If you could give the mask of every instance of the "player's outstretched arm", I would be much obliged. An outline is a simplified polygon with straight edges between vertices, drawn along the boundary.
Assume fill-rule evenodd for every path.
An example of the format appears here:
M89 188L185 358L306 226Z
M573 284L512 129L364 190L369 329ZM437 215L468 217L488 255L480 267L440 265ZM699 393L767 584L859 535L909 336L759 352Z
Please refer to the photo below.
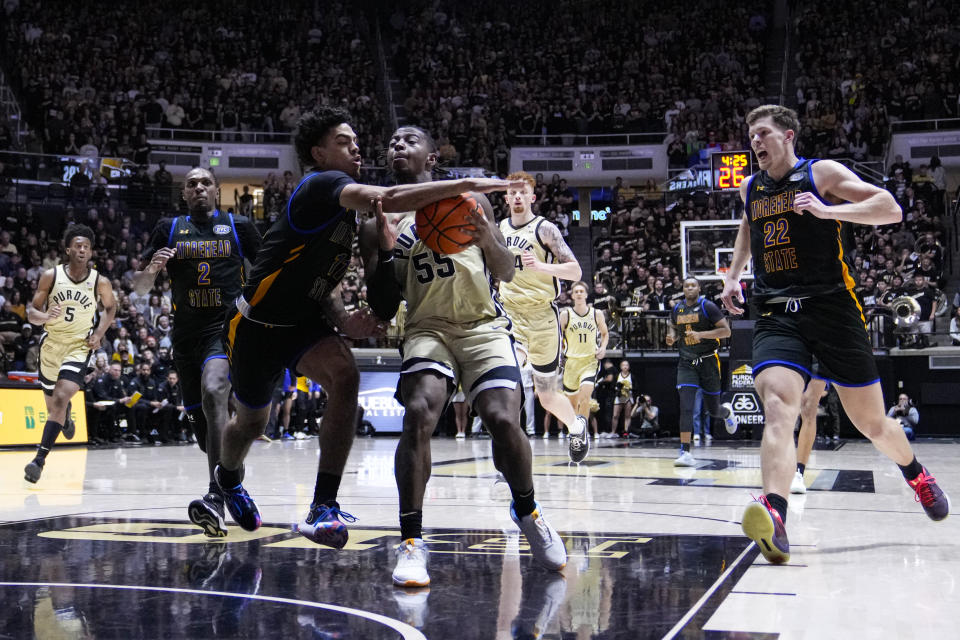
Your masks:
M890 192L865 182L850 170L836 161L822 160L813 164L812 170L814 181L820 191L829 202L825 203L814 194L807 192L797 194L794 201L794 210L798 213L807 213L822 219L835 220L870 225L882 225L902 222L902 210Z
M519 188L525 183L518 181L509 182L505 180L480 178L468 178L459 180L439 181L383 187L355 183L347 185L340 191L339 202L345 208L357 210L370 210L371 204L379 197L382 201L383 211L391 213L415 211L431 203L472 191L483 193L505 190L510 187Z
M546 221L541 224L539 231L543 243L555 257L555 263L546 263L538 261L532 253L524 252L521 257L525 269L545 273L564 280L573 281L581 280L582 270L575 256L563 238L558 228L553 223Z

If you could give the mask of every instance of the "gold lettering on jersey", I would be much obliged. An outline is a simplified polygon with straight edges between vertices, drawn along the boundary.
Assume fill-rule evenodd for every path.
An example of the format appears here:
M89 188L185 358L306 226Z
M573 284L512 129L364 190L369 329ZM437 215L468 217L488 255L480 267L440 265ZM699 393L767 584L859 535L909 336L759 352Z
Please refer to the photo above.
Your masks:
M777 249L764 252L763 257L764 266L767 273L796 269L798 268L798 263L795 248L791 248Z
M64 305L69 302L77 304L82 306L84 310L89 309L94 303L90 296L74 289L64 289L52 297L52 303L48 307L55 305Z
M326 296L330 288L329 283L323 276L316 278L307 297L321 302Z
M793 189L776 195L767 197L756 197L751 200L751 219L755 221L762 218L782 214L788 212L793 211L795 197L800 189Z
M188 290L188 299L189 303L192 308L215 308L223 306L221 292L221 288L210 288L206 287L201 289L192 289Z
M700 320L700 316L699 312L694 312L690 313L686 313L682 315L678 314L676 322L677 325L686 324L692 324L697 322Z
M348 248L352 248L354 234L352 226L341 221L330 237L330 242Z
M232 256L232 244L230 240L222 239L210 240L178 241L175 248L177 258L184 259L191 259L200 258L204 259L217 258L226 258Z

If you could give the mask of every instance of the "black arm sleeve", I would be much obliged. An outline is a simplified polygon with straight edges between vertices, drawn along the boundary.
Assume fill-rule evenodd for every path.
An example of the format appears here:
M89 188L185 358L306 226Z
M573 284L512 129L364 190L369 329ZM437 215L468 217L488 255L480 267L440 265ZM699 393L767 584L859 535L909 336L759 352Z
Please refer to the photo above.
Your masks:
M382 320L390 320L395 316L402 300L401 290L395 272L392 255L389 261L383 262L379 260L372 274L367 277L367 300L374 313Z

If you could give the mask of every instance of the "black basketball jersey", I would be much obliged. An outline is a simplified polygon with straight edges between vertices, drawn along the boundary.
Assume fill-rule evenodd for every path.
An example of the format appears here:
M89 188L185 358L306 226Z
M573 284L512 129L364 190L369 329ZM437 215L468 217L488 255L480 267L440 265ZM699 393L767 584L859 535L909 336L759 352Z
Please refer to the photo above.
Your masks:
M161 219L154 229L149 246L142 256L144 263L148 262L156 250L165 247L174 248L175 254L165 265L170 277L174 310L173 340L194 334L198 330L222 324L225 310L239 296L243 281L244 258L252 261L256 258L260 244L259 234L250 220L244 217L216 211L209 217L181 216Z
M793 209L795 196L802 192L811 192L825 202L814 184L812 166L817 160L800 159L793 169L779 181L774 180L764 171L753 174L749 182L745 211L749 218L755 295L759 302L776 297L806 297L853 289L857 285L854 278L852 234L847 231L850 223L820 219L810 214L798 214Z
M718 322L723 319L723 314L717 305L701 295L694 304L688 305L685 298L675 305L671 314L671 318L678 330L679 354L681 358L692 360L704 355L710 354L719 349L720 339L702 339L690 338L685 335L688 328L694 331L708 331L713 330Z
M243 312L249 319L266 324L292 326L305 321L317 321L324 317L320 302L339 284L348 269L352 253L352 247L358 224L356 213L345 209L339 204L340 191L355 180L341 171L323 171L306 175L293 192L285 212L266 233L263 245L243 290L246 307Z

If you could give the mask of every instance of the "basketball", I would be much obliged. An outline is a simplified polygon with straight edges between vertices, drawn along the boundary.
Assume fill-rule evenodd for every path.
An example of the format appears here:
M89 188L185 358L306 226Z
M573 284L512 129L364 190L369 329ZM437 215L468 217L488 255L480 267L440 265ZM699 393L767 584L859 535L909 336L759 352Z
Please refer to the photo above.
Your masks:
M454 254L464 250L464 245L473 239L463 231L474 228L467 220L467 215L474 211L483 215L482 208L476 199L466 194L461 195L431 203L417 211L415 219L418 236L425 245L436 252L444 254Z

